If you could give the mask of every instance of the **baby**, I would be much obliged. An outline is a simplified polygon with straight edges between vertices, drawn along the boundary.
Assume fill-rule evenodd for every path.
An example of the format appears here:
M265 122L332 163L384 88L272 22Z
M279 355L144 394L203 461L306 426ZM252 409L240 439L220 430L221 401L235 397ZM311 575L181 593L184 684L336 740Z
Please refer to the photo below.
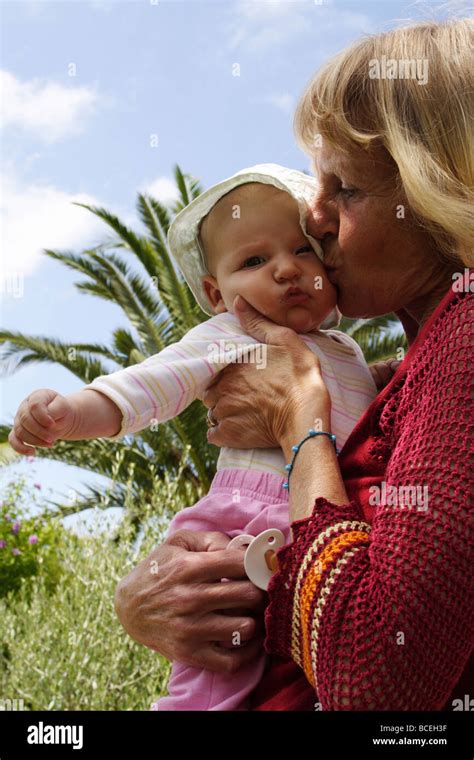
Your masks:
M116 438L142 430L150 424L174 418L204 392L212 380L230 361L253 361L265 367L265 346L245 334L231 307L237 293L274 322L294 329L319 359L323 377L331 397L331 428L340 449L345 443L351 431L376 394L376 387L358 344L341 332L319 329L337 319L336 292L326 276L318 243L306 234L305 221L309 201L317 186L313 177L272 164L264 164L241 171L203 193L177 215L169 230L169 246L201 308L213 317L192 329L177 343L138 364L97 379L77 393L64 397L52 391L37 391L20 405L9 441L20 454L32 451L25 445L52 446L55 440L105 437ZM282 530L286 544L290 539L285 460L279 448L248 450L222 447L209 493L193 506L175 515L167 535L179 529L226 532L231 539L244 533L253 537L270 528ZM174 662L167 695L152 706L153 710L246 710L249 696L259 682L265 668L265 654L230 677ZM223 646L232 646L233 642L219 642Z

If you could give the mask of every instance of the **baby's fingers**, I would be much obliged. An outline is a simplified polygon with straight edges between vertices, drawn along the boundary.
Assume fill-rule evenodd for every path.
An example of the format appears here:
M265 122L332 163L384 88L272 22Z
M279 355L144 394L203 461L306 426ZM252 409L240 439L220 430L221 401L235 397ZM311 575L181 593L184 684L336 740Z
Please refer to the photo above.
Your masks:
M19 413L15 419L14 428L16 428L17 435L23 440L19 434L19 433L24 431L42 443L36 443L36 441L29 441L38 445L52 444L56 440L57 436L52 430L46 428L37 422L28 409Z
M35 454L35 448L31 446L28 446L18 439L13 429L8 436L8 440L13 449L18 453L24 455L30 456Z
M30 444L31 446L50 447L54 444L54 439L51 437L46 438L41 435L34 434L23 425L16 421L13 428L13 432L17 440L24 444Z
M47 405L45 401L34 401L29 403L29 413L40 426L44 428L48 428L52 426L55 421L50 415L47 410Z

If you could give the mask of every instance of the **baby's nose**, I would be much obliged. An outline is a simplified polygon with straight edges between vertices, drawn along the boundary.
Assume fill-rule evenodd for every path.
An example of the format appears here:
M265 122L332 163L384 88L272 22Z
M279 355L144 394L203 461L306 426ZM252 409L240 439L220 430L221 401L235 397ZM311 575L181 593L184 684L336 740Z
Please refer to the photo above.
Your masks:
M292 278L300 274L301 271L297 260L294 255L286 257L277 263L275 270L275 276L278 280L278 278L286 278L284 279Z

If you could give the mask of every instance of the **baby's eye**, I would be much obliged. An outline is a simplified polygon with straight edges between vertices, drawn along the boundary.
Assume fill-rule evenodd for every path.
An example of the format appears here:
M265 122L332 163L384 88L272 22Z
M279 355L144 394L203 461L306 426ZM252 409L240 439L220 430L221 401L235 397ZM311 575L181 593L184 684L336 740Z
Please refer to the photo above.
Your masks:
M297 254L302 252L306 253L307 252L315 253L312 247L313 246L307 245L299 247L296 252Z
M244 267L246 267L249 262L253 262L257 261L263 258L260 256L255 256L248 258L244 263ZM250 266L255 266L255 264L250 264Z

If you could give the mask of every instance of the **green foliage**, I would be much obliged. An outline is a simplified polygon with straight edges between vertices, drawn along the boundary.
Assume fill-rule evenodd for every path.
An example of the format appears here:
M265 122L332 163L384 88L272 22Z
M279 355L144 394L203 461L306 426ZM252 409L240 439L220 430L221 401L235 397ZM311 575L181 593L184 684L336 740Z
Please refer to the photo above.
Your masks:
M407 349L407 343L405 334L397 317L394 313L366 320L359 319L355 320L343 318L338 329L348 334L358 343L362 350L366 361L370 364L393 358L402 358Z
M65 531L58 519L45 513L32 517L25 505L32 506L36 500L32 488L27 488L24 480L8 484L0 508L0 598L5 597L9 594L18 594L23 587L26 598L31 592L31 580L36 577L41 577L46 593L52 593L59 580L61 572L61 552L63 547Z
M163 539L167 521L162 515L157 515L156 505L142 505L142 529L137 543L134 529L126 518L121 525L120 541L114 541L92 527L88 535L79 537L66 530L61 555L61 581L51 594L41 574L31 579L31 594L25 594L25 588L0 600L0 694L9 699L23 699L25 710L149 710L152 703L165 692L171 665L159 654L133 641L121 627L114 610L114 595L117 583ZM167 505L173 513L185 507L179 498L177 483L167 477L158 488L160 505Z

